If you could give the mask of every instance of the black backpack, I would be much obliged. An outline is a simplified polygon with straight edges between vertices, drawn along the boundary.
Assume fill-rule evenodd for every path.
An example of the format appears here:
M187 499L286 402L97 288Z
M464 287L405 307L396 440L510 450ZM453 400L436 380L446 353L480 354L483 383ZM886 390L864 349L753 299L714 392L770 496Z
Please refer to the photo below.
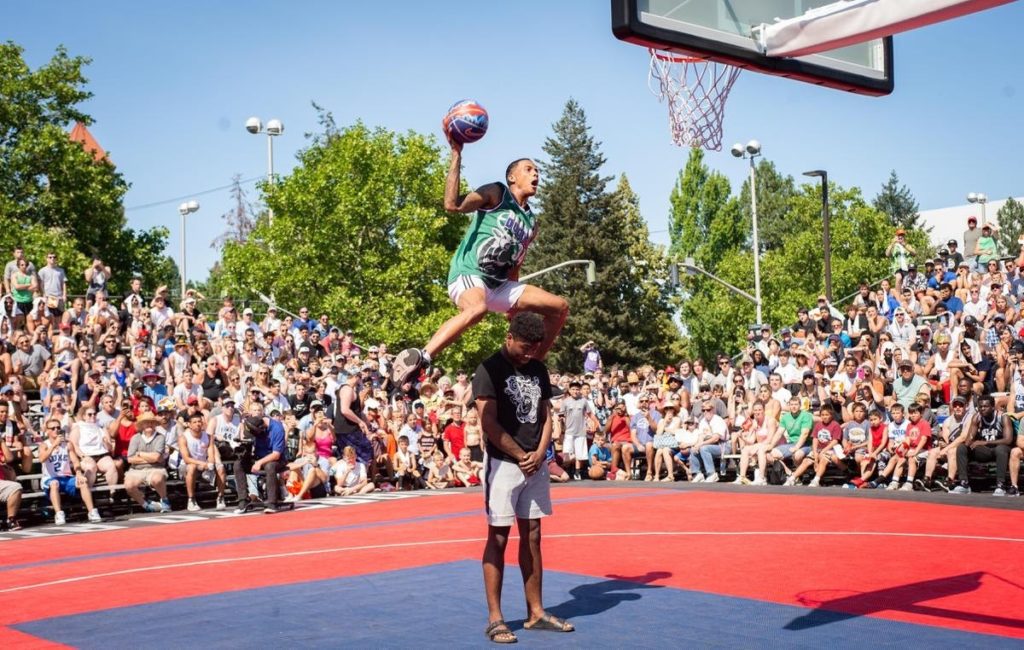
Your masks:
M771 485L782 485L786 482L787 476L782 461L776 460L768 465L766 480Z

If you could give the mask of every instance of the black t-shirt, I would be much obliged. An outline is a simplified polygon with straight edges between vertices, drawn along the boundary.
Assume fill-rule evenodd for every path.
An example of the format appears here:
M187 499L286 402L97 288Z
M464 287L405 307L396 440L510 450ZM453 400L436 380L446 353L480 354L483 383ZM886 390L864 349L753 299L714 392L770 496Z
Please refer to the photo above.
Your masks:
M494 398L497 403L497 418L500 425L524 451L530 452L538 449L543 427L543 414L541 410L552 396L549 374L544 364L536 359L532 360L518 369L499 351L481 363L477 369L472 384L474 398ZM487 438L486 447L489 457L512 462L516 461L495 446Z
M310 405L313 401L313 397L311 393L307 392L301 399L295 394L289 396L287 400L296 418L300 419L310 412Z

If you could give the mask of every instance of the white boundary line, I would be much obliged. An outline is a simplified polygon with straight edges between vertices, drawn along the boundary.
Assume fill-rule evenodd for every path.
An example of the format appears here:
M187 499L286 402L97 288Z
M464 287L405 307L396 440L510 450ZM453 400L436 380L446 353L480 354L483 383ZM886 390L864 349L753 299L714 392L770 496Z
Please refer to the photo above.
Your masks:
M355 551L389 549L448 544L475 543L485 542L487 538L460 538L454 539L341 547L271 554L204 560L180 563L155 565L87 575L1 589L0 594L10 593L122 575L181 568L325 554ZM1013 543L1024 543L1024 538L923 533L880 532L875 531L639 531L635 532L613 532L546 534L544 539L560 539L594 537L639 537L662 536L666 537L729 536L856 536L922 538L969 541L991 541Z

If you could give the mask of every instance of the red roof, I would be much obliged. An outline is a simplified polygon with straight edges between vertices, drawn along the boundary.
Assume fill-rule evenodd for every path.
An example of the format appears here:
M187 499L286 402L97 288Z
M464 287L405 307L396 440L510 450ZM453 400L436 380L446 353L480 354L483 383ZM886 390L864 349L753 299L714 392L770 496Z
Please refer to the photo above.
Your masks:
M93 153L94 160L98 162L104 160L110 162L105 151L98 143L83 123L77 122L76 123L69 134L69 138L73 141L79 142L85 150Z

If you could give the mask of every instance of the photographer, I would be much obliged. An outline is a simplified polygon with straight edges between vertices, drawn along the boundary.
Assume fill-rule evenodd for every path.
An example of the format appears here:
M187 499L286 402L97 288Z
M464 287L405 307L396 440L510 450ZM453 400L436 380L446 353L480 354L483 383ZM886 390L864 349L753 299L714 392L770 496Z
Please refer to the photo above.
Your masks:
M247 474L264 472L266 483L266 493L264 513L271 514L277 512L279 469L287 461L287 454L284 428L280 421L265 417L263 403L253 401L248 407L248 416L241 422L240 435L242 440L250 439L253 445L252 454L244 454L234 465L235 484L239 499L235 514L244 514L249 496L248 492Z

